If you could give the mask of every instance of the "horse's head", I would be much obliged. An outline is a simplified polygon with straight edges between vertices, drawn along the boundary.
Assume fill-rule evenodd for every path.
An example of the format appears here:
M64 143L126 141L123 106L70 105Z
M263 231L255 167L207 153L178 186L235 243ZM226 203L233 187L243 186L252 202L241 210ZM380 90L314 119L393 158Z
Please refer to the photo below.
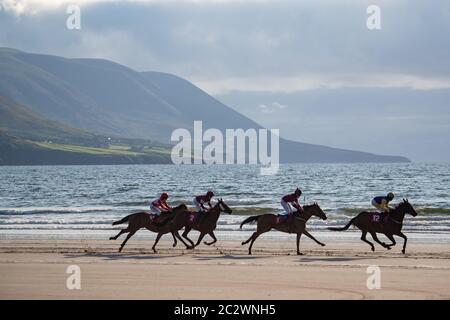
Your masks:
M409 214L413 216L413 217L417 216L417 213L413 207L409 202L408 199L403 199L403 202L400 203L398 207L400 209L404 212Z
M323 220L327 220L327 217L325 213L320 207L317 202L314 202L313 204L309 206L309 207L311 211L312 215L316 216Z
M220 211L223 212L230 214L232 213L232 211L228 206L222 199L222 198L218 200L217 205Z

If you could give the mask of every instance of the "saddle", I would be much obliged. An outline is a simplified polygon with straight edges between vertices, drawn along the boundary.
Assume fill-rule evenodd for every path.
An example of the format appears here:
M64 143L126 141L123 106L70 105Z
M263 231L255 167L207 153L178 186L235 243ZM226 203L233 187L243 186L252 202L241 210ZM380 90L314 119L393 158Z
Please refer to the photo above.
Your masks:
M198 212L190 212L189 218L189 222L192 223L198 223L204 215L205 213L201 211L196 211Z
M153 213L148 213L151 223L159 223L164 221L167 217L167 215L163 213L159 215L157 215Z
M278 214L276 218L276 224L283 224L287 223L290 224L293 220L293 215L282 214Z

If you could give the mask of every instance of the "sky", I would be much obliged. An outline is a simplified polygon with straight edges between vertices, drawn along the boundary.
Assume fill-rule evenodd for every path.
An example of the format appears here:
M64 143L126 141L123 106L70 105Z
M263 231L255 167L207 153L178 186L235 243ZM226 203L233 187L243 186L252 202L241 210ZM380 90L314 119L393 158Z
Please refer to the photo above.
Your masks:
M404 155L415 161L450 161L450 12L450 2L446 0L421 1L417 0L312 0L308 1L232 0L152 0L148 1L88 0L0 0L0 46L11 47L27 51L73 57L106 58L140 71L159 71L173 73L189 80L224 103L269 128L278 128L282 136L293 140L384 154ZM67 7L72 4L80 5L81 30L70 30L66 27ZM366 10L370 4L380 7L380 30L369 30L366 23L369 15Z

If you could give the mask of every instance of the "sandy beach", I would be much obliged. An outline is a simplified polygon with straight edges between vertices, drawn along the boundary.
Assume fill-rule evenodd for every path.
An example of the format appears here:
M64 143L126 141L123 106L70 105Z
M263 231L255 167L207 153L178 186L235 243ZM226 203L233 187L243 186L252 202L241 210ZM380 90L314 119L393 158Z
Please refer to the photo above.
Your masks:
M120 242L91 240L0 240L0 299L251 299L450 299L450 253L447 245L429 244L413 244L404 257L400 252L401 247L395 247L389 252L379 247L375 253L369 252L364 244L331 243L322 249L306 241L302 245L304 256L296 256L294 242L260 241L254 248L254 255L248 256L238 241L219 242L216 246L209 247L202 245L193 251L184 250L180 244L172 249L170 241L161 241L157 255L150 252L152 241L132 240L122 253L116 252ZM69 265L79 265L81 273L81 290L69 290L65 284L69 276L66 272ZM381 289L367 289L368 266L379 266Z

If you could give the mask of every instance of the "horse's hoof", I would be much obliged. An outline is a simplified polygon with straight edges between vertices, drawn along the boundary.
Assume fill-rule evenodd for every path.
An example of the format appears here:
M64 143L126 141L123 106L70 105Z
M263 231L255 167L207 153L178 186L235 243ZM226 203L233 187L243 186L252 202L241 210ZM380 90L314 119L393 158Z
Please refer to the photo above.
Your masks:
M242 242L241 245L245 245L245 242Z
M387 251L388 250L391 250L391 247L390 246L386 246Z
M402 250L402 253L405 254L405 250Z
M177 244L175 243L174 242L173 247L176 247Z
M110 237L109 240L115 240L114 237Z
M121 247L118 251L119 253L122 252L122 248Z
M375 250L375 248L373 247L371 249L373 253Z
M327 245L322 243L321 246L323 247Z
M298 252L297 251L297 255L304 255L304 253Z

